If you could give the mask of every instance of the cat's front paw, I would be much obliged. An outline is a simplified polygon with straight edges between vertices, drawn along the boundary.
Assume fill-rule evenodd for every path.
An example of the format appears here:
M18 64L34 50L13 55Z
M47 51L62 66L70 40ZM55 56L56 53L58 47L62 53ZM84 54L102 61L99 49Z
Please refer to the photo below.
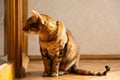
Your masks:
M57 77L60 76L56 73L52 73L51 76L53 77Z

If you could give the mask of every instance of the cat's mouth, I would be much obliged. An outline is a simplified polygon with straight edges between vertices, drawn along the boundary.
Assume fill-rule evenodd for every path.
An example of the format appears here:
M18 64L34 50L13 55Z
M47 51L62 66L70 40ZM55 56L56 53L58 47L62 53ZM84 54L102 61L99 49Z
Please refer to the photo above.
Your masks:
M37 33L33 31L30 31L28 28L24 27L23 30L24 34L27 35L32 35Z

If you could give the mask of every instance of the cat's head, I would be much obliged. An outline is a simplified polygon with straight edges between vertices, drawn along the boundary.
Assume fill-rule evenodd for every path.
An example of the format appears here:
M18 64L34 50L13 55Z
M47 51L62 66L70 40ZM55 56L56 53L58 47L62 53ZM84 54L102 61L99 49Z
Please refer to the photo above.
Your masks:
M45 34L43 33L48 34L52 31L56 30L57 25L55 20L51 19L49 16L42 14L37 13L36 11L32 10L32 15L27 21L23 29L24 33L28 35L29 34Z

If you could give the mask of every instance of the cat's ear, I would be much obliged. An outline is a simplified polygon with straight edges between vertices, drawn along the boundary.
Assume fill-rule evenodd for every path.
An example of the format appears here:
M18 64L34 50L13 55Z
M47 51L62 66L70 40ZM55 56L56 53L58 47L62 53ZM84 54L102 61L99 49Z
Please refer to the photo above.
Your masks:
M40 19L41 23L44 24L44 22L43 18L39 13L34 10L31 11L33 17L37 20Z
M33 16L37 18L39 17L39 12L38 14L35 10L31 10L32 17Z

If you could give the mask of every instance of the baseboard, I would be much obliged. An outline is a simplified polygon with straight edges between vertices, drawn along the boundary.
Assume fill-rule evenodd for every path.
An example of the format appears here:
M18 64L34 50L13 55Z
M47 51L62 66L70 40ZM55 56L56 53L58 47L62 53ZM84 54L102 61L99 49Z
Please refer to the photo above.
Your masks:
M42 60L42 56L40 55L29 55L29 59L32 60Z
M89 55L81 55L80 58L82 60L120 60L120 55L118 54L114 54L110 55L106 54L108 55L104 54L106 55L102 54L104 55L96 55L93 54ZM29 55L30 60L42 60L42 57L39 55Z
M81 55L80 59L85 60L120 60L120 55L118 54L114 54L110 55L108 54L98 55L92 54L90 55Z

